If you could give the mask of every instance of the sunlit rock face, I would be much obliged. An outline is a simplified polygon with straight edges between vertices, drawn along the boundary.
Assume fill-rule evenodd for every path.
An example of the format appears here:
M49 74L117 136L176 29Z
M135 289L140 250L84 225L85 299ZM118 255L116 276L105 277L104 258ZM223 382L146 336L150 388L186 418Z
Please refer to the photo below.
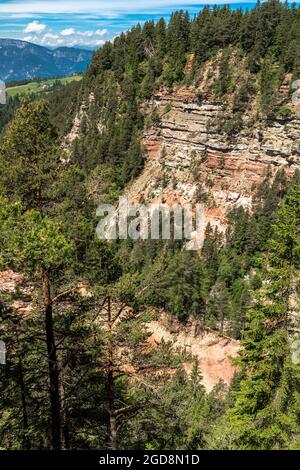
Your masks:
M33 293L33 286L29 285L25 278L23 274L9 270L0 271L0 302L4 302L8 299L11 300L9 304L13 311L16 315L26 319L32 313ZM1 331L1 324L0 329ZM0 306L1 309L1 303Z
M147 328L151 335L148 340L152 344L159 344L163 341L172 343L174 349L191 355L198 360L201 372L203 385L208 392L210 391L221 381L229 385L233 376L237 369L232 363L231 358L236 357L241 348L239 341L233 339L219 334L217 332L204 327L196 320L191 319L184 324L174 318L162 313L160 316L148 324ZM191 372L194 363L186 361L185 365L185 369L187 373Z
M127 195L133 200L145 202L149 204L164 202L172 205L178 203L183 205L188 203L203 204L204 216L200 237L202 241L205 228L208 222L213 226L217 226L221 232L225 230L228 211L238 205L251 210L252 200L258 185L268 175L274 176L278 170L284 168L287 175L292 175L299 166L300 144L300 121L297 117L286 119L277 118L267 125L246 127L234 136L230 136L216 125L226 112L224 103L216 101L207 93L199 97L199 90L193 86L179 88L171 93L163 89L155 95L148 106L148 113L155 111L160 117L158 122L145 131L143 140L146 156L146 164L143 172L128 189Z

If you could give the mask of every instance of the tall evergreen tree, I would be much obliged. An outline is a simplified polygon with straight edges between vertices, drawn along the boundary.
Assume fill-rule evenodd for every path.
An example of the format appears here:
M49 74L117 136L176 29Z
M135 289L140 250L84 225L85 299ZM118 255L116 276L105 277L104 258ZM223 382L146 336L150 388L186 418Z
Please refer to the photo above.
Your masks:
M222 438L223 447L243 449L268 449L289 448L291 440L300 433L299 418L300 366L292 361L291 343L295 338L295 321L293 309L299 309L299 302L296 285L299 277L300 259L300 187L298 186L292 190L278 210L266 268L263 273L262 287L256 292L254 301L247 314L248 321L243 337L239 363L244 376L235 394L235 402L233 407L228 410L226 417L228 424L226 439Z

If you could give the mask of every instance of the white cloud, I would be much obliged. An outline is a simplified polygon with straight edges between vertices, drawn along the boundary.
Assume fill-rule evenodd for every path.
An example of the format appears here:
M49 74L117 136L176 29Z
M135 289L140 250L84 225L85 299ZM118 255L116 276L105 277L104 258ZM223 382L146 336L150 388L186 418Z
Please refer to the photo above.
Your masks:
M64 45L64 43L63 39L53 39L51 40L47 40L43 42L43 45L52 47L56 47L59 46Z
M77 33L79 36L88 37L92 37L95 33L92 31L85 31L81 32L77 32Z
M72 47L83 47L81 48L89 47L94 48L101 47L106 41L102 39L91 38L80 35L75 35L64 37L51 33L47 33L43 35L30 35L22 38L22 40L42 45L48 47L57 47L61 46Z
M39 37L38 43L44 46L55 47L62 45L64 45L65 41L66 40L58 35L50 33L47 33L41 37Z
M109 33L107 29L93 31L89 30L83 31L78 31L73 28L69 28L64 30L59 33L63 36L69 36L73 35L85 37L89 37L90 38L96 35L99 36L103 36Z
M73 28L69 28L57 33L50 29L45 31L44 35L39 31L34 34L27 35L21 39L25 41L42 45L47 47L57 47L61 46L72 47L89 47L93 48L100 47L105 43L105 39L99 39L99 32L87 30L88 31L78 31ZM101 35L107 34L108 32L106 29L103 33L101 30Z
M75 32L74 28L68 28L63 30L62 30L60 34L63 36L67 36L74 35L75 33Z
M61 36L66 37L71 36L75 36L72 43L72 45L74 41L78 41L76 42L80 43L84 42L79 38L92 38L95 36L103 36L109 33L107 29L98 30L94 31L90 30L82 31L75 30L74 28L67 28L69 29L62 30L60 33ZM101 45L105 42L102 40L98 40L94 39L93 44L99 45L100 43Z
M46 33L43 37L43 39L59 39L59 36L51 33Z
M34 20L34 21L28 24L24 30L25 33L39 33L43 32L46 28L46 25L41 23L38 21Z
M97 30L96 29L95 34L100 36L104 36L108 34L108 30L106 29L100 29L102 30Z

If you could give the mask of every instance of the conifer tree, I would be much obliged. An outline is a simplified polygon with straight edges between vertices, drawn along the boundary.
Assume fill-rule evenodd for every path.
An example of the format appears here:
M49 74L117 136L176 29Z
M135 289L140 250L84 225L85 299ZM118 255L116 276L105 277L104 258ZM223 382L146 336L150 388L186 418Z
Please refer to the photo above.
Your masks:
M299 277L300 259L300 187L296 185L278 209L266 267L262 275L262 286L255 294L255 299L247 314L248 319L242 341L243 350L240 354L240 366L244 377L235 393L235 404L227 413L228 427L224 446L241 449L268 449L289 448L291 438L299 434L299 412L300 366L292 362L291 341L295 340L293 310L293 304L297 298L296 284Z

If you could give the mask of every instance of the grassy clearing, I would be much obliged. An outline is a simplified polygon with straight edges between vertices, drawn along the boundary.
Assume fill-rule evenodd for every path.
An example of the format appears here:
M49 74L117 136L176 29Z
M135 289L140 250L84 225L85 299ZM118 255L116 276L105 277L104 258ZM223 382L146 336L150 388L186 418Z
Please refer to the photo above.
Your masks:
M64 85L72 81L78 81L82 79L82 75L75 75L73 76L65 77L58 79L53 79L38 81L34 81L27 84L13 87L8 87L7 92L9 96L24 95L33 94L31 93L37 94L41 94L49 92L54 87L55 82L59 81L63 85Z

